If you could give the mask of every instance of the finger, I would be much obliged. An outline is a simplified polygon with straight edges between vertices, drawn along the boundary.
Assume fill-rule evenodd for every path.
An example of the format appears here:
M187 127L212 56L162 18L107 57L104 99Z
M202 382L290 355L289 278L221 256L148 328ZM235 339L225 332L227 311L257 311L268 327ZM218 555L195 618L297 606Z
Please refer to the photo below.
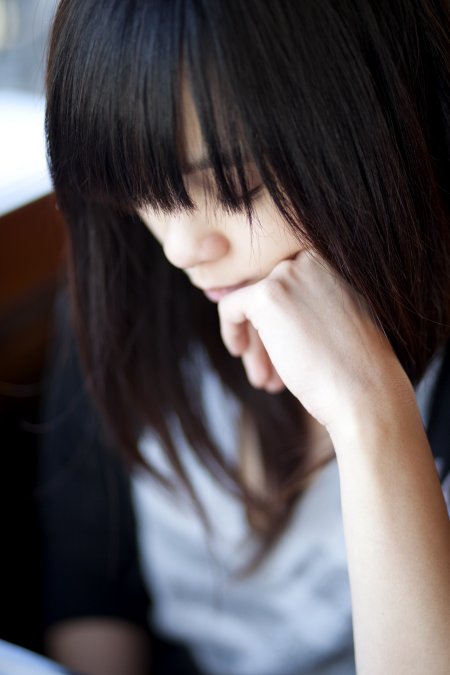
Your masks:
M265 383L264 389L269 393L279 393L285 389L284 383L281 379L276 370L272 366L272 374L269 380Z
M243 355L242 359L246 370L247 376L251 384L257 388L263 388L270 393L277 393L283 390L285 386L272 363L270 358L256 330L249 322L249 345L248 349Z
M248 346L241 357L249 380L252 385L257 388L263 388L270 379L272 375L273 367L265 348L257 332L252 325L248 322Z
M253 362L256 358L256 354L247 353L243 355L242 360L250 383L256 388L264 389L269 393L279 393L285 389L285 385L270 360L267 353L260 357L257 363ZM267 357L267 362L264 361Z
M245 289L241 289L224 297L219 301L218 306L221 336L224 343L229 352L234 356L241 356L249 345L249 325L248 318L244 309L245 305Z

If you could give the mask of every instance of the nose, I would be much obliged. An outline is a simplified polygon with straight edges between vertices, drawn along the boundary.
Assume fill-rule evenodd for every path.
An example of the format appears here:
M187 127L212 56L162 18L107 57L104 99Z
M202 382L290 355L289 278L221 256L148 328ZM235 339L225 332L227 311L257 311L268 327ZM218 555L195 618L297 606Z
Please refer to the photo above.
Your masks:
M230 247L230 243L225 234L200 223L196 223L192 217L178 216L171 219L167 225L163 245L164 255L175 266L182 269L187 269L203 263L214 262L226 255Z

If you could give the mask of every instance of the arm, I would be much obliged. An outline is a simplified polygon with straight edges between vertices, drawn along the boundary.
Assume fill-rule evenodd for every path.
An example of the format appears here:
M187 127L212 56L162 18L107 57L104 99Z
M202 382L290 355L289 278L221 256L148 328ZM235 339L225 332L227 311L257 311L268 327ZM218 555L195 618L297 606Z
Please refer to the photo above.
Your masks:
M140 574L135 533L134 513L130 496L128 475L123 464L106 442L99 419L85 387L75 342L70 323L66 296L62 294L58 299L55 318L56 326L54 341L50 352L42 414L45 432L40 436L38 516L41 536L43 604L43 622L46 627L45 640L49 655L88 675L100 673L134 675L145 671L144 664L148 658L149 636L147 629L148 596Z
M150 636L141 628L131 623L115 619L86 617L64 621L50 627L47 631L45 637L45 644L47 652L51 658L78 672L88 675L148 675L150 671Z
M354 616L355 650L360 675L425 675L444 675L449 672L450 654L450 525L433 460L415 399L414 391L387 338L374 320L363 299L314 252L304 250L292 260L280 262L265 280L225 296L219 303L222 337L230 353L242 357L250 382L269 391L284 384L307 410L329 432L338 459Z
M377 407L372 400L366 410L363 404L358 411L357 422L336 433L333 438L340 471L342 505L347 548L354 620L355 653L359 675L395 675L399 673L444 675L449 672L450 656L450 524L431 452L412 391L394 395Z

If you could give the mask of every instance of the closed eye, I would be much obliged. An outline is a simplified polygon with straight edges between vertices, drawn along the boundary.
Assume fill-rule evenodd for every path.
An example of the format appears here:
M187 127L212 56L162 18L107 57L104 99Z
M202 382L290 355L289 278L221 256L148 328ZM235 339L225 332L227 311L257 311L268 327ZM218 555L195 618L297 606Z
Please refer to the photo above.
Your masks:
M236 211L244 210L243 209L245 206L245 201L254 202L263 190L265 184L261 184L239 196L237 205L231 210ZM223 200L218 197L218 202L224 206L229 207L229 205Z
M246 195L242 195L239 200L243 203L244 201L244 196L248 197L246 198L252 200L253 200L257 197L264 187L262 183L260 185L247 192Z

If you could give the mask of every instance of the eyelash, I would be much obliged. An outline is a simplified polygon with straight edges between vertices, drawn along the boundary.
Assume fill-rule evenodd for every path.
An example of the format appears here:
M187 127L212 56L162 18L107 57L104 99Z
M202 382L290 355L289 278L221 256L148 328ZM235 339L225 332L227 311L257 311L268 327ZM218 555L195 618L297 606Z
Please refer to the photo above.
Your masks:
M262 190L263 186L262 184L258 186L247 192L247 197L251 199L252 201ZM241 196L241 200L243 201L243 199Z
M254 201L257 196L259 196L260 192L262 192L263 186L264 188L263 184L259 184L261 185L257 186L251 190L249 190L246 194L247 198L252 202ZM246 195L241 195L239 198L238 203L241 208L244 206L244 196Z

